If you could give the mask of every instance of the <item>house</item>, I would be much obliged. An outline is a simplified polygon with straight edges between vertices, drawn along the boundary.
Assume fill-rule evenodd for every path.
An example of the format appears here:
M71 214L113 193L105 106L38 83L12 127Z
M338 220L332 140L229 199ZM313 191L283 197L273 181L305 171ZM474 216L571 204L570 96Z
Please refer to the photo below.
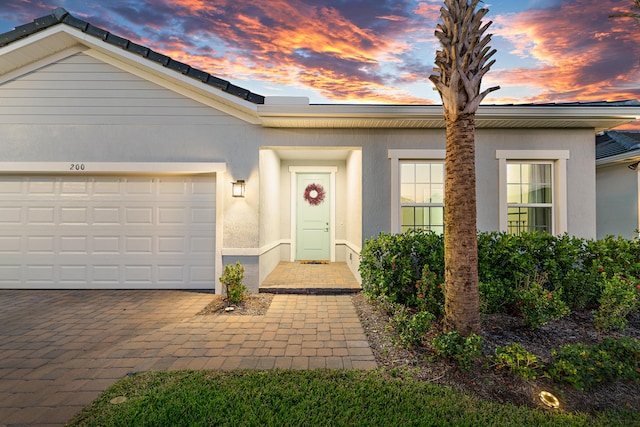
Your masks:
M254 291L280 261L323 260L346 262L357 277L359 252L367 239L383 232L397 232L414 227L442 231L445 142L445 126L441 105L310 105L305 97L264 97L87 23L59 8L52 13L0 36L0 288L166 288L211 289L225 264L239 260L246 266L246 283ZM594 134L640 118L639 104L609 103L481 106L476 117L478 229L511 231L540 230L591 238L596 236L596 187Z
M640 170L637 166L640 162L640 131L605 131L598 134L596 138L596 190L598 195L597 202L597 238L603 238L608 235L621 236L628 238L637 238L640 227Z

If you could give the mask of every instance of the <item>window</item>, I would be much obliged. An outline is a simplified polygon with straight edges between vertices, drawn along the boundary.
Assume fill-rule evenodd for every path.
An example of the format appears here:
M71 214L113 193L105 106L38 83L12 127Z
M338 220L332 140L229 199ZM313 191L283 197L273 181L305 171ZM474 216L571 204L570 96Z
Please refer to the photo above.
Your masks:
M444 162L413 162L403 161L400 165L401 207L401 232L411 229L421 229L434 231L439 234L443 233L444 199Z
M437 233L443 233L444 225L444 168L445 150L429 149L389 149L388 156L391 161L391 233L398 233L413 229L431 230Z
M524 232L547 232L551 234L561 234L567 232L566 162L569 157L569 150L496 150L496 157L499 162L499 199L500 207L499 230L514 234L520 234Z
M508 162L506 166L507 170L507 233L518 235L524 232L545 232L552 233L553 201L552 163L536 163Z

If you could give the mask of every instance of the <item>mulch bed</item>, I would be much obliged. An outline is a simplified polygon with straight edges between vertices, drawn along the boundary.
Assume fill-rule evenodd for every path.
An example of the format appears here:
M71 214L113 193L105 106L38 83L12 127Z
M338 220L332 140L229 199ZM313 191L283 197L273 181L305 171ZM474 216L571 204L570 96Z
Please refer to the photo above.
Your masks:
M225 295L213 295L212 301L202 310L197 315L230 315L234 316L241 315L253 315L257 316L264 315L269 307L274 296L273 294L247 294L240 303L229 303ZM232 307L234 310L227 310L228 307Z
M429 336L425 341L425 346L410 350L394 345L397 340L394 332L389 326L389 318L368 301L364 295L356 294L352 298L378 365L391 370L409 370L414 378L456 388L482 398L503 403L507 402L530 407L543 407L538 395L543 390L552 391L562 402L562 410L574 412L593 412L605 409L629 409L640 410L640 385L617 382L601 385L590 391L582 392L567 384L552 383L547 379L527 381L520 377L496 370L487 359L476 362L470 372L461 371L456 365L440 359L430 361ZM484 355L493 355L497 347L517 342L546 365L551 359L551 350L573 343L595 344L598 339L591 312L580 312L533 330L526 327L520 318L504 314L483 316ZM640 313L629 317L629 324L623 335L640 339ZM434 330L432 336L439 332Z

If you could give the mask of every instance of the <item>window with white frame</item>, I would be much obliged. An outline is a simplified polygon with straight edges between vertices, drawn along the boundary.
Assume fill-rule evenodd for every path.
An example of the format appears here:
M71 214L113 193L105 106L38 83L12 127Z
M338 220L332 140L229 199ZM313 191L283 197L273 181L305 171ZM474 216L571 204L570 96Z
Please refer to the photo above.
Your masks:
M499 190L500 212L499 230L518 235L524 232L547 232L551 234L561 234L567 231L566 161L569 157L569 150L496 150L496 157L499 162L499 172L500 186Z
M435 149L389 149L388 154L391 164L391 233L399 233L411 229L418 229L431 230L437 233L442 233L444 226L444 168L445 150Z
M519 235L525 232L553 232L553 164L549 162L532 162L510 161L506 164L507 172L507 233Z
M436 162L422 161L400 161L401 232L412 229L418 229L429 230L439 234L443 233L444 227L444 163L440 161Z

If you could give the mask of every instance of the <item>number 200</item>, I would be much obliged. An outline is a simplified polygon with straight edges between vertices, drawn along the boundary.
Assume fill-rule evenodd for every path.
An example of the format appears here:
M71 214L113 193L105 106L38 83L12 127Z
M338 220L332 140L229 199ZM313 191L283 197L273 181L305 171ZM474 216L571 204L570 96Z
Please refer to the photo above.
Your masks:
M85 165L82 163L72 163L71 162L69 171L84 171L85 169Z

